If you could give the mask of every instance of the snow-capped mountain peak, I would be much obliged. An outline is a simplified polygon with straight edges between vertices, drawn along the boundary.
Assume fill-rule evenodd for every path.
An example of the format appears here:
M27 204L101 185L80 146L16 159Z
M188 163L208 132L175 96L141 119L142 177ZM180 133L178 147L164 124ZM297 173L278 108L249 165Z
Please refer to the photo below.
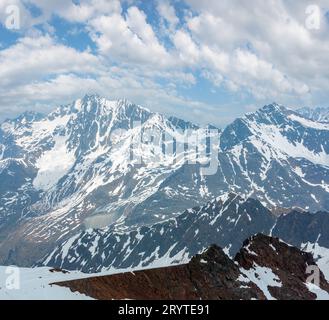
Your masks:
M15 226L15 221L22 220L11 232L11 239L28 239L32 243L42 240L47 250L53 247L57 241L65 240L86 228L102 228L117 225L124 229L166 221L188 208L199 206L220 196L217 200L230 205L236 194L241 194L243 198L254 197L270 208L284 208L296 206L313 211L329 208L329 131L326 124L307 119L293 111L274 103L236 120L221 132L214 127L212 145L216 147L209 151L207 145L193 145L192 151L185 148L184 134L189 133L194 139L200 127L189 122L152 112L126 100L113 101L94 95L88 95L68 105L60 107L46 116L25 115L13 121L7 121L0 126L0 230L9 224ZM211 154L213 170L209 175L204 173L206 153ZM24 259L24 247L15 242L17 260ZM173 138L169 143L157 143L164 132ZM6 257L12 246L0 246L0 254Z

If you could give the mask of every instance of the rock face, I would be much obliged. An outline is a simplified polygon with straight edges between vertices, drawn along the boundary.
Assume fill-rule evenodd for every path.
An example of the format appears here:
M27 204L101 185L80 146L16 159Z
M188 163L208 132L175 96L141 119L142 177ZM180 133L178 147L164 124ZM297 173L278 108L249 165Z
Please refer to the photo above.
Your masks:
M319 286L307 284L307 266L317 266L311 255L293 247L287 245L278 239L259 234L246 241L234 260L230 259L218 246L214 245L202 254L196 256L187 264L163 268L145 270L108 276L90 278L59 283L54 285L64 286L97 299L184 299L244 300L257 299L299 299L310 300L320 298L329 298L329 285L320 271Z
M286 242L298 247L300 247L308 242L312 243L316 243L322 247L329 248L329 216L328 212L318 212L314 214L306 212L302 213L297 211L293 211L288 214L283 215L279 217L273 230L272 234Z

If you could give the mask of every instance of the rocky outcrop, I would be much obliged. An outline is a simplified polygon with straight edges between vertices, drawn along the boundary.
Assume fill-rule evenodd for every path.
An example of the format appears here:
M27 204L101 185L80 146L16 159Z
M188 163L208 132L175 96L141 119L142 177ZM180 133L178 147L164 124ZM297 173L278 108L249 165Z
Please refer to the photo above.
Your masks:
M268 290L272 297L279 300L302 299L308 300L317 298L317 295L309 290L306 284L314 272L318 272L318 279L315 279L318 283L321 289L329 293L329 285L321 271L317 269L317 265L311 253L304 252L292 246L288 245L277 238L270 237L259 234L245 241L243 246L239 253L236 255L235 260L244 270L257 270L258 268L265 269L270 269L277 278L280 285L276 286L268 286Z
M95 298L104 300L111 299L183 299L238 300L263 299L300 299L311 300L328 295L329 300L329 285L320 271L319 286L307 284L308 276L308 266L316 266L312 256L294 247L289 246L278 239L259 234L245 241L243 246L233 261L215 244L202 254L196 256L187 264L162 268L90 278L59 283L55 285L63 286Z

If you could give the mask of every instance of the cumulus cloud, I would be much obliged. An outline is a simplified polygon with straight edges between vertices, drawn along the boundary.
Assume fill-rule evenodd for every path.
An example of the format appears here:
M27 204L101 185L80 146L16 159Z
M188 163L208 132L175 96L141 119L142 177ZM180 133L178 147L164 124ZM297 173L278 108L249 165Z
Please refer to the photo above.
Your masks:
M319 89L324 90L328 86L329 57L328 24L325 18L324 14L328 8L326 1L317 1L318 7L323 9L322 22L320 30L308 30L305 23L307 17L306 12L309 1L262 1L258 0L248 1L235 1L233 6L231 1L206 1L186 0L197 14L187 20L188 29L199 44L208 46L206 60L215 62L220 60L212 57L219 50L228 55L230 62L229 73L223 71L223 75L232 81L248 88L256 96L267 98L276 97L284 99L285 95L300 96Z
M72 48L56 43L53 39L48 36L40 36L38 37L25 37L21 39L14 45L6 49L0 51L0 85L2 89L28 82L32 82L43 78L47 78L55 74L64 74L68 72L85 73L92 73L99 72L99 67L98 58L87 51L83 52L79 52Z
M181 61L185 64L189 65L194 66L199 62L200 58L200 50L187 32L180 30L178 30L173 37L173 42L178 53L178 55Z
M170 56L164 47L159 41L154 32L152 27L147 23L145 13L140 10L136 7L132 5L128 10L125 16L121 14L104 15L96 18L90 21L91 31L93 39L98 46L100 53L104 56L113 60L117 60L126 64L134 64L139 63L157 65L158 67L165 66L172 63Z

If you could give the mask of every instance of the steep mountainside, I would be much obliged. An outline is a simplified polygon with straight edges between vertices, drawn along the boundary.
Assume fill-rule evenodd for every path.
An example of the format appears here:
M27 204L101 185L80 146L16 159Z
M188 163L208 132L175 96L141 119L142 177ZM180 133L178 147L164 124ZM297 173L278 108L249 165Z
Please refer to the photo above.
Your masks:
M0 160L0 189L4 191L0 195L0 238L7 239L0 244L1 261L10 260L15 256L15 249L25 251L27 247L32 246L29 257L22 257L18 260L27 264L34 260L33 243L42 243L38 249L37 255L59 240L64 239L88 226L106 226L124 219L133 212L134 208L157 191L159 185L183 165L184 160L173 162L171 154L154 154L154 147L142 139L143 133L149 129L159 133L170 132L174 138L188 130L192 132L198 129L195 125L173 118L167 118L125 101L110 101L94 96L87 96L70 105L59 109L44 118L40 115L26 114L13 121L8 121L2 124L0 137L3 151ZM158 204L158 210L151 211L143 218L143 222L163 220L173 214L175 209L183 210L189 205L181 199L176 206ZM143 163L138 162L140 154L143 156ZM131 145L135 145L133 155L131 155ZM181 150L176 142L176 151Z
M194 257L188 264L164 268L146 270L101 277L96 277L56 283L56 285L70 288L74 292L79 292L97 299L213 299L228 300L273 299L296 300L329 299L329 285L321 272L318 285L308 282L308 267L316 265L311 255L289 246L277 239L259 234L247 240L233 261L218 246L212 246L202 254Z
M329 155L328 125L316 123L301 117L295 113L281 106L273 104L265 107L255 113L248 114L243 118L237 120L226 128L221 136L221 150L231 155L231 164L234 171L233 177L237 179L231 184L236 185L236 192L245 194L247 189L248 195L274 207L291 207L296 206L313 211L328 208L328 173Z

